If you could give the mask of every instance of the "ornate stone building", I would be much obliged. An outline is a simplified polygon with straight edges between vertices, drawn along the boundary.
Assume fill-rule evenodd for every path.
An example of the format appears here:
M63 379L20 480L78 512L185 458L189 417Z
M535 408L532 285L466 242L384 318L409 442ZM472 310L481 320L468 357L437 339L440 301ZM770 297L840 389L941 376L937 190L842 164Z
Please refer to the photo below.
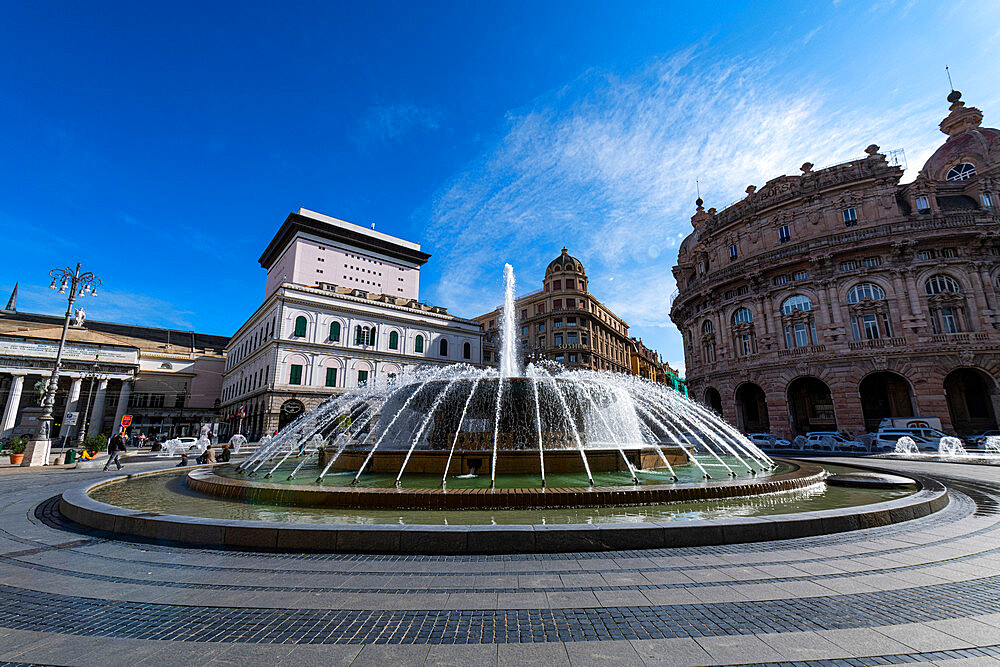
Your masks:
M663 361L659 354L654 350L645 346L640 338L631 337L630 342L630 373L657 383L667 385L682 393L687 394L686 383L668 363Z
M714 408L745 431L767 431L786 436L817 430L840 429L856 434L873 430L883 417L939 417L945 430L965 434L996 428L1000 405L997 384L1000 365L1000 225L996 204L1000 190L1000 130L981 127L982 112L961 102L959 92L949 94L950 113L939 126L948 137L909 184L899 185L903 169L889 163L876 145L868 146L866 157L816 171L806 162L797 176L779 176L724 210L704 209L700 198L692 222L695 230L682 243L674 273L679 290L669 314L683 334L690 394Z
M519 297L516 302L522 361L529 362L536 359L550 359L574 368L585 368L630 373L629 351L632 345L628 334L629 325L598 300L588 289L588 280L582 263L563 248L560 255L549 264L545 272L542 288ZM496 365L498 358L500 315L502 308L474 318L480 323L485 333L483 362Z

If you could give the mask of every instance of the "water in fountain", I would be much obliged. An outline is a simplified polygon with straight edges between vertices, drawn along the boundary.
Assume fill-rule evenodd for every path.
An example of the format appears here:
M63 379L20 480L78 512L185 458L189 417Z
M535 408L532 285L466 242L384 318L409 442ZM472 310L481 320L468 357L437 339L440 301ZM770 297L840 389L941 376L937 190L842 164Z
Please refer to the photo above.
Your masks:
M234 454L238 453L243 446L247 444L248 440L244 435L240 434L234 434L229 441L229 445L232 453Z
M902 436L896 443L894 450L894 454L907 455L912 455L919 454L919 449L914 440L908 436Z
M338 479L358 483L366 472L389 473L401 487L409 475L437 474L443 488L451 477L484 476L495 486L499 474L536 475L537 485L543 487L548 472L584 474L587 483L593 484L595 463L600 471L623 470L636 484L641 476L654 475L677 481L675 466L692 464L702 477L752 475L774 468L774 462L748 439L714 413L671 389L636 377L604 371L571 370L549 361L520 368L513 268L505 265L505 297L501 325L499 370L485 369L462 364L405 370L393 383L374 383L334 395L261 444L237 469L252 476L260 471L270 477L284 462L293 467L289 480L319 454L319 484L336 473L351 473Z
M939 455L949 457L967 457L968 454L963 445L961 440L955 437L945 436L940 439L939 446Z
M987 436L984 447L986 452L992 454L1000 454L1000 437L996 436Z
M184 452L186 452L191 445L183 442L178 438L174 438L165 441L158 455L168 457L177 456Z

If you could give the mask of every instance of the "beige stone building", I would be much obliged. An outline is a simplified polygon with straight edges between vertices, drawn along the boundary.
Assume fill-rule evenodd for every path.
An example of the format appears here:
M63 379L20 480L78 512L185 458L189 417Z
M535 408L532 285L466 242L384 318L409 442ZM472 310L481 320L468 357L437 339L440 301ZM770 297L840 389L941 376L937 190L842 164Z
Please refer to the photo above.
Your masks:
M899 185L904 169L890 163L874 144L866 149L866 157L816 171L808 162L796 176L779 176L724 210L704 209L700 198L692 222L695 230L682 242L674 272L679 290L669 314L683 334L690 392L746 431L768 431L786 436L817 430L840 429L856 434L873 430L883 417L939 417L946 431L968 434L996 428L1000 405L997 386L1000 361L1000 225L996 204L1000 189L1000 130L981 127L982 112L961 102L959 93L952 91L950 113L939 125L948 138L923 166L913 183Z
M520 349L523 362L528 363L535 360L550 359L572 368L585 368L630 373L629 351L631 346L628 324L597 299L588 289L588 280L582 263L563 248L561 254L548 265L545 272L542 288L519 297L516 302ZM496 365L498 360L500 308L475 318L485 331L483 363Z

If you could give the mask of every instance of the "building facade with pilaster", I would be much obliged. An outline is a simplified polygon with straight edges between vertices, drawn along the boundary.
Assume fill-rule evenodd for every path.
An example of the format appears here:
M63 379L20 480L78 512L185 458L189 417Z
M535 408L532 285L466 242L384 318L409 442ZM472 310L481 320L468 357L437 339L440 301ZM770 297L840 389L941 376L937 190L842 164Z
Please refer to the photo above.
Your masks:
M227 338L191 332L87 320L68 330L55 402L53 432L56 446L76 444L87 434L116 433L125 414L132 415L131 434L143 432L153 440L199 434L203 425L218 431L218 411ZM62 330L63 317L18 312L9 306L0 313L0 403L3 407L0 438L33 434L41 414L41 392L51 372Z
M700 198L692 222L694 231L682 242L674 274L679 289L669 314L683 336L690 394L747 432L768 431L786 437L819 430L844 430L856 435L875 430L886 417L938 417L946 431L966 435L996 429L1000 410L1000 221L996 207L1000 189L1000 131L981 126L982 111L964 104L955 90L949 96L950 112L939 125L947 138L922 167L914 181L901 186L902 170L871 144L865 157L818 170L806 162L798 175L776 177L759 189L749 186L746 198L720 211L705 209Z

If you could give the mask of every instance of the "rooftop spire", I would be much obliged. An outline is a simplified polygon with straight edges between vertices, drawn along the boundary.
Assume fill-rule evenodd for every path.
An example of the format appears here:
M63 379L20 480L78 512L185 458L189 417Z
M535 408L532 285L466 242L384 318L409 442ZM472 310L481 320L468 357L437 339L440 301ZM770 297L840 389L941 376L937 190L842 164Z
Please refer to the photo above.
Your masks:
M941 131L951 137L956 136L981 125L983 115L981 111L974 107L967 107L961 99L962 91L952 90L947 98L950 103L950 113L939 125Z
M16 312L16 306L18 287L18 283L15 283L13 290L6 306L4 310L11 312Z

